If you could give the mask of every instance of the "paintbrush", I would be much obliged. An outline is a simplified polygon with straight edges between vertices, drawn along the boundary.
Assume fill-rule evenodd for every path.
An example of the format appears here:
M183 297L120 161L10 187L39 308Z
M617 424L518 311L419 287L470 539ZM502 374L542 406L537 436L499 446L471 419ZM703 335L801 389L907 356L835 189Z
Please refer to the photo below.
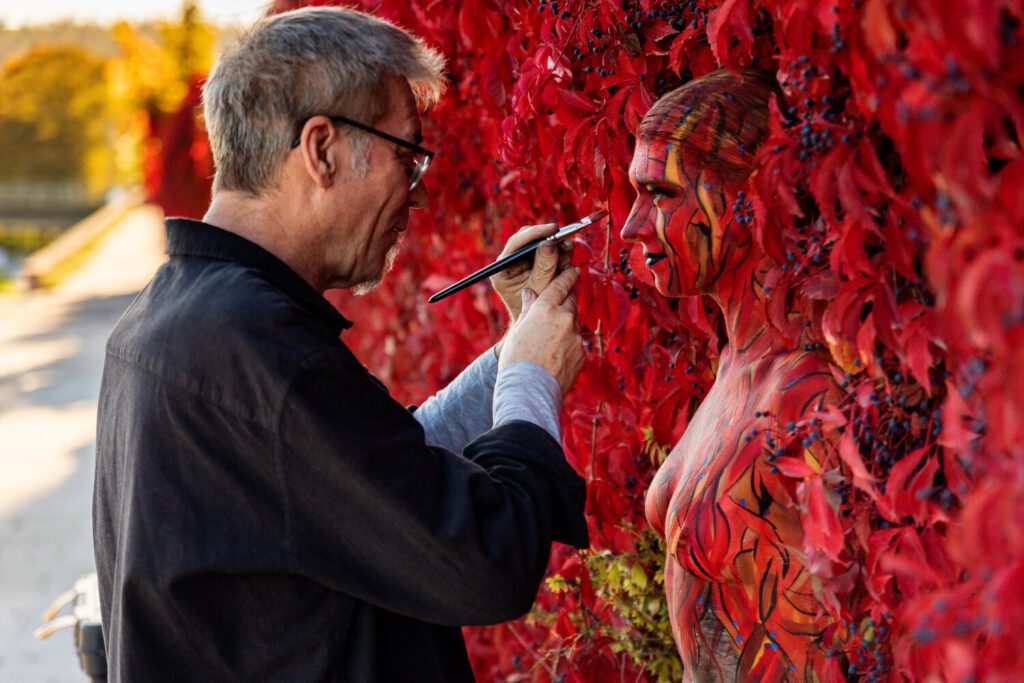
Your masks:
M435 303L480 281L506 269L513 265L530 258L542 242L549 241L557 243L586 228L608 215L608 210L601 210L577 221L559 228L557 232L550 236L536 240L499 259L493 263L479 270L438 292L428 299L428 303Z

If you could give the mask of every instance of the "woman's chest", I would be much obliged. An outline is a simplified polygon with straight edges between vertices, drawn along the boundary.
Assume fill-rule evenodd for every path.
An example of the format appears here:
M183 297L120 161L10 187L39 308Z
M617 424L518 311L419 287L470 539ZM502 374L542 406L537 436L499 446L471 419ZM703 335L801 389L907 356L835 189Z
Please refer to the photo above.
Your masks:
M754 367L745 372L723 368L705 399L695 412L681 438L672 449L654 479L652 489L666 489L675 490L694 486L719 465L736 453L762 420L762 415L770 412L772 387L766 385L764 377Z
M689 520L700 519L709 520L722 515L724 497L731 496L740 508L752 503L758 492L762 450L775 444L773 437L780 426L799 419L809 410L813 410L831 384L831 378L818 359L805 353L783 353L759 359L752 363L724 362L715 383L654 479L648 492L647 511L649 521L672 542L671 533Z

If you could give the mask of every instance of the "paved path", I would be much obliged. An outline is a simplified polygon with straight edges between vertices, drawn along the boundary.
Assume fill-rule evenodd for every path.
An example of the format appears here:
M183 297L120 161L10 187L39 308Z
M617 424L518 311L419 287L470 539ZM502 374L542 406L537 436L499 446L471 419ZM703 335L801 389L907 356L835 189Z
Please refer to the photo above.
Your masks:
M70 630L61 631L46 641L37 641L30 636L51 600L70 587L77 577L93 569L90 511L94 455L95 419L104 343L116 320L163 260L163 229L159 210L146 206L130 211L92 254L83 267L54 290L0 296L0 681L33 683L86 681L75 658Z

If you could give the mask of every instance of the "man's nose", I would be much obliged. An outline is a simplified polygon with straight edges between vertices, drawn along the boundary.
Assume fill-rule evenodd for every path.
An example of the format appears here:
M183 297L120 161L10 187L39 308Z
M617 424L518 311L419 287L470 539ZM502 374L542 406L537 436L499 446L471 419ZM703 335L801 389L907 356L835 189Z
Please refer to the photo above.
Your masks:
M419 183L411 190L409 200L410 209L421 209L426 208L428 201L428 196L425 184L425 182L421 179Z

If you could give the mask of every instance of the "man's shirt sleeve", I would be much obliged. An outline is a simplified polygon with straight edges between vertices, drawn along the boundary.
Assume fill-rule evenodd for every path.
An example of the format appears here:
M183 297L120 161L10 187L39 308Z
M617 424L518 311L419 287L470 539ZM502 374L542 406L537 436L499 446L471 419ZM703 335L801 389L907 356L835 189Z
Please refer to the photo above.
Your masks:
M291 570L394 612L436 623L458 625L501 622L521 615L531 606L544 571L552 540L586 547L587 535L583 512L586 486L565 460L558 443L537 425L516 421L492 429L466 445L461 457L444 449L428 447L421 425L365 370L340 363L322 363L299 374L284 399L280 419L279 463L283 473Z
M548 371L531 362L515 362L499 372L493 348L484 352L447 386L413 411L413 415L423 427L428 445L438 446L460 454L468 443L494 426L517 420L527 421L542 427L556 440L560 440L559 415L561 404L561 391L557 381Z
M414 417L423 427L428 444L459 453L473 440L492 427L492 405L497 372L497 362L493 348L489 348L455 378L449 385L427 400L413 412Z

